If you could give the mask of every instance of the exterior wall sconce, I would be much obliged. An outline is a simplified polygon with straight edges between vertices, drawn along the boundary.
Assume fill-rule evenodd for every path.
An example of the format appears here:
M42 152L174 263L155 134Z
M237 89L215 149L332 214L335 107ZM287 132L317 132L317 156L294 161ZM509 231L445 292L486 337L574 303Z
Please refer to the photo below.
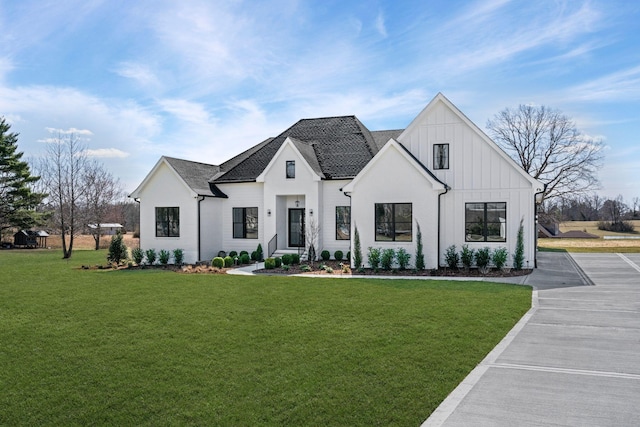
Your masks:
M313 209L310 209L310 216L313 216Z
M295 204L296 207L299 207L299 200L296 199Z
M271 216L271 209L268 209L267 211L267 215L270 216Z

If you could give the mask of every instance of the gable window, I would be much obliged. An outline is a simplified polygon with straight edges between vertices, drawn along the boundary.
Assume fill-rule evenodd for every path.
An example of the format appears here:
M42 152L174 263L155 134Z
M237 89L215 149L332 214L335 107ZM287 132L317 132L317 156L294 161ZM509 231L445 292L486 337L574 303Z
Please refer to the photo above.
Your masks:
M286 177L287 179L291 179L295 178L295 161L286 161Z
M248 207L246 208L233 208L233 238L258 239L258 207Z
M375 241L412 241L412 203L375 203Z
M156 223L156 237L180 237L179 222L179 207L155 207Z
M434 144L433 149L433 160L434 164L433 166L435 170L444 169L449 169L449 144Z
M506 202L498 202L496 203L465 203L465 241L470 242L506 242Z
M336 240L350 240L350 206L336 206Z

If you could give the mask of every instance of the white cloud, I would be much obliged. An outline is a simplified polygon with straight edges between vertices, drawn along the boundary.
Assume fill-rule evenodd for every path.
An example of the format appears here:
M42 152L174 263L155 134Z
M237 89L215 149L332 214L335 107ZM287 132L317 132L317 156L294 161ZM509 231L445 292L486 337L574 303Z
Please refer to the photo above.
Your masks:
M609 74L585 83L580 84L568 89L567 96L576 101L606 101L610 102L624 100L640 100L640 66L637 66Z
M146 87L151 86L160 86L160 81L150 68L144 65L130 62L121 62L113 71L117 74L125 78L132 79L141 85Z
M105 158L125 158L129 156L129 153L128 153L116 148L102 148L100 149L90 149L86 150L86 154L90 157Z
M59 129L47 127L45 129L48 133L64 135L88 136L93 135L94 134L90 130L84 129L68 128L70 129Z
M383 13L381 9L376 18L375 23L375 27L377 31L381 36L386 37L388 36L385 24L385 18Z

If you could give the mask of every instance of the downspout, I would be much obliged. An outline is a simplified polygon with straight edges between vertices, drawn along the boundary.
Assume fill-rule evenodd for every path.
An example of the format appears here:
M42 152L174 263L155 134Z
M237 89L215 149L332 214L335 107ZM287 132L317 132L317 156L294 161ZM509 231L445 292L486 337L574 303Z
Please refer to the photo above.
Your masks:
M197 244L198 248L197 257L197 261L201 261L201 203L205 198L205 196L197 196L198 198L197 220Z
M537 262L538 240L538 209L537 196L546 192L547 187L549 183L545 183L542 191L534 193L534 268L537 268Z
M441 243L441 196L446 195L451 188L446 184L444 184L445 188L444 192L438 194L438 215L437 246L437 262L439 268L440 266Z

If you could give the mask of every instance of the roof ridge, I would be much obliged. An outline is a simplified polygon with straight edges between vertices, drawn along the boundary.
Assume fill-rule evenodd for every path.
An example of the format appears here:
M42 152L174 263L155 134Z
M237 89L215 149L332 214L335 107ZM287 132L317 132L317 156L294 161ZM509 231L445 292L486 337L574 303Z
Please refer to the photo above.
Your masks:
M168 160L175 160L192 163L199 164L207 166L220 167L220 165L213 164L211 163L207 163L196 161L185 159L169 156L164 155L166 156L161 156L164 158Z

